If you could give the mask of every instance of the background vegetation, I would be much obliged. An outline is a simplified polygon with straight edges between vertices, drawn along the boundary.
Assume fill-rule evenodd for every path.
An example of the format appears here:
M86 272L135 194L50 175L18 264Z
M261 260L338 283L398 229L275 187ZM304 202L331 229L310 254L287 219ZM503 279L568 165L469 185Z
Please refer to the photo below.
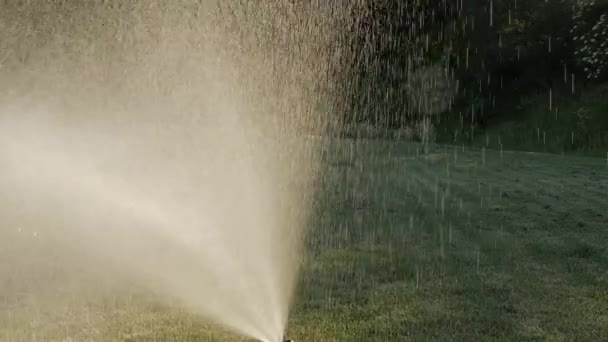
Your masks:
M345 122L395 128L415 125L421 115L441 113L433 116L438 141L444 143L488 145L486 135L492 135L493 147L516 148L557 152L583 151L587 153L600 154L606 153L608 104L604 99L608 74L608 2L604 0L568 0L548 1L486 0L420 1L369 1L361 19L352 29L350 45L354 56L348 69L348 81L354 91L344 113ZM442 98L446 105L433 107L433 103L417 104L411 98ZM431 68L442 70L444 77L429 77L421 83L419 74Z

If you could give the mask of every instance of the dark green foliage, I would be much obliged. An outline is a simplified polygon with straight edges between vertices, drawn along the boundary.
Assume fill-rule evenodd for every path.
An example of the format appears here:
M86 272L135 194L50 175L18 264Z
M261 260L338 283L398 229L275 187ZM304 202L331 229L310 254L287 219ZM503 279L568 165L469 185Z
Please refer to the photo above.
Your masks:
M455 98L448 94L451 105L444 109L443 121L463 121L469 123L467 130L460 132L460 136L476 136L470 125L477 126L477 133L495 121L513 121L541 104L549 108L549 91L553 98L550 110L555 110L555 99L567 97L569 110L576 112L583 93L606 80L606 74L602 72L590 78L588 61L582 59L580 42L573 38L589 33L608 9L608 1L585 1L563 0L558 1L474 0L450 1L369 1L359 15L361 19L353 30L352 51L352 68L348 69L352 95L351 105L345 115L348 122L364 122L382 126L401 127L419 120L419 114L412 105L412 88L407 85L416 71L432 64L457 80L458 93ZM595 50L601 49L596 65L608 63L608 56L603 56L603 41L597 39ZM542 102L526 105L521 101L543 97ZM583 2L588 4L581 10Z

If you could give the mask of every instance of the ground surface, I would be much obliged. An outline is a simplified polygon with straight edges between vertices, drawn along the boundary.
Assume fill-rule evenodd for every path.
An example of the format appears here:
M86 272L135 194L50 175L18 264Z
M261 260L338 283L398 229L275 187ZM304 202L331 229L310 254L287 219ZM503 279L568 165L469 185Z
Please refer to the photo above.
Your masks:
M436 148L428 157L417 153L418 145L364 140L335 142L324 156L326 170L319 183L317 210L309 235L307 256L297 301L292 311L289 333L296 341L388 341L427 340L598 341L608 338L608 164L606 160L541 154L472 150L455 147ZM72 341L95 340L124 341L218 341L239 339L208 326L192 315L131 295L109 295L107 300L84 303L78 293L45 305L28 303L26 298L3 296L0 292L0 341Z

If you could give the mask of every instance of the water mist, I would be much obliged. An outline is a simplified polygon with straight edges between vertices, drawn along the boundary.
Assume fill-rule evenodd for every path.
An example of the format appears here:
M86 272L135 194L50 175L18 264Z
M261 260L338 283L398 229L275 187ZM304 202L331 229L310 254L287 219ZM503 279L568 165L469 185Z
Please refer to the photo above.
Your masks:
M328 84L331 62L323 52L334 28L324 5L301 5L243 1L219 2L155 1L125 4L111 1L89 7L75 4L69 21L60 15L67 5L47 4L40 8L51 20L36 21L34 8L6 8L20 14L3 22L11 32L45 44L14 43L6 79L11 79L12 94L3 94L0 116L0 274L4 282L0 294L8 298L20 291L34 293L42 288L60 287L69 279L79 279L78 270L85 270L96 279L127 279L169 303L175 303L243 335L269 342L280 340L286 327L288 312L297 280L304 231L314 189L320 140L306 138L307 134L316 134L327 119L316 112L319 85ZM28 61L17 57L27 51ZM83 30L78 23L92 22ZM80 287L96 283L81 281Z

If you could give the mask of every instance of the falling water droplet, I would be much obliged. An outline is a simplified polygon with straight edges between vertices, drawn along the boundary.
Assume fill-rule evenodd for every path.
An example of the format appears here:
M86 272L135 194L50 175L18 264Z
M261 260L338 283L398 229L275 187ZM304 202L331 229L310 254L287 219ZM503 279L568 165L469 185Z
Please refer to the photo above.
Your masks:
M478 247L476 251L476 271L479 275L480 271L480 248Z
M573 72L571 75L571 90L572 94L575 94L575 75Z
M448 241L449 245L452 245L452 226L451 221L448 225Z

